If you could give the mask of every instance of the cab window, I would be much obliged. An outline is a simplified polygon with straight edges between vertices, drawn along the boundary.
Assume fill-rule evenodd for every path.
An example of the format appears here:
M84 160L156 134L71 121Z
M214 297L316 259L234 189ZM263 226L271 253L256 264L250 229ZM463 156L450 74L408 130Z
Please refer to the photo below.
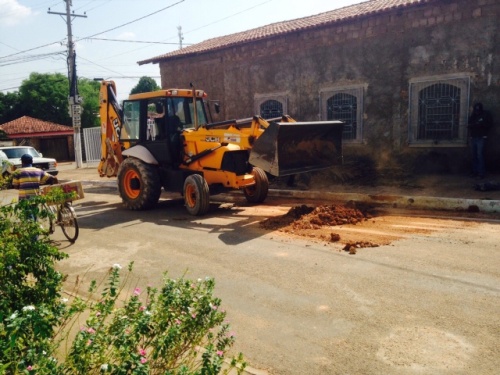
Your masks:
M120 133L120 140L130 141L139 140L140 132L140 101L125 101L123 107L123 121L124 123Z

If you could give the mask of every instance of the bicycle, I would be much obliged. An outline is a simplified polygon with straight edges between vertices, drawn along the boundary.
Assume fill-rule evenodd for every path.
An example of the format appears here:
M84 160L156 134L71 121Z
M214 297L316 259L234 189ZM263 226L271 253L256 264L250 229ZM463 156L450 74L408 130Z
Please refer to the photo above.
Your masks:
M72 243L74 243L78 237L79 233L79 228L76 214L70 200L62 203L50 204L44 203L44 208L51 214L42 225L47 230L49 234L53 234L57 225L61 227L63 233L68 240Z

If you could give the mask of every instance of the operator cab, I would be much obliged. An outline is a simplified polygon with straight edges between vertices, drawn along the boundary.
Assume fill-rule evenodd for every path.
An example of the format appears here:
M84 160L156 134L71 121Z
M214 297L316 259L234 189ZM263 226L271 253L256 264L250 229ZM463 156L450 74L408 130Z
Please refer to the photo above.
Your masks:
M131 146L139 144L147 148L159 163L178 166L182 159L182 147L181 134L184 130L193 129L207 124L207 118L202 98L196 98L196 112L192 96L185 97L159 96L155 97L125 100L123 104L123 126L120 133L120 141Z

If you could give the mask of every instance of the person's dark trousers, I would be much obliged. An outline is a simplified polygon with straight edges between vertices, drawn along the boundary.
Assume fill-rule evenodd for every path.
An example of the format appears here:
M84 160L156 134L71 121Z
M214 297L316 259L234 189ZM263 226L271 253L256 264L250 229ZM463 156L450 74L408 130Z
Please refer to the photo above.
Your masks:
M471 137L472 155L472 173L482 178L485 174L484 150L484 146L485 144L486 138L482 137Z

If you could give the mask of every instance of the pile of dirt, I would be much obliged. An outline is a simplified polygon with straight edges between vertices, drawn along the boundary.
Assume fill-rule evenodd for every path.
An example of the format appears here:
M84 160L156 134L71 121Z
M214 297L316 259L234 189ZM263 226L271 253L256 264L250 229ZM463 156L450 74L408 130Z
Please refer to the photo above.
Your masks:
M319 229L324 226L335 226L349 224L356 224L372 217L370 213L364 212L357 208L340 205L322 205L314 207L306 205L294 206L284 215L267 219L261 222L260 226L265 229L272 230L279 230L288 227L295 229Z
M285 215L269 218L260 223L261 228L289 233L301 236L314 237L327 242L337 242L341 241L341 236L337 233L331 232L325 233L326 228L329 232L329 227L348 225L355 225L372 218L369 207L359 208L342 205L324 205L316 206L300 205L291 208ZM366 247L375 247L379 244L364 240L350 241L345 244L344 250L354 255L357 248Z

